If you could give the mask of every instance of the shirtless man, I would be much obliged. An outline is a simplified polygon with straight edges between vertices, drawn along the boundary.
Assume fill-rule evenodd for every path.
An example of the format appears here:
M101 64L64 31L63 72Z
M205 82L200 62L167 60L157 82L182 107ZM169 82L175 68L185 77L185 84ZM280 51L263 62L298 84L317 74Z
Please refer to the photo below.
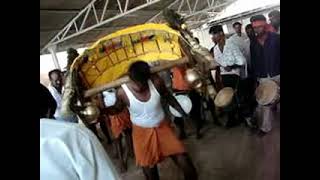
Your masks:
M197 180L197 172L190 158L186 152L185 148L182 142L178 139L170 126L170 121L168 121L166 117L160 101L161 97L167 98L168 102L182 114L185 120L188 117L174 97L170 95L162 79L155 74L151 74L149 65L141 60L132 64L129 69L129 76L131 80L127 84L123 84L117 91L117 100L114 108L110 109L110 113L115 112L127 107L130 113L132 124L132 132L134 151L136 159L136 164L142 167L145 176L147 180L159 180L159 174L156 165L167 157L171 157L175 164L183 171L185 180Z

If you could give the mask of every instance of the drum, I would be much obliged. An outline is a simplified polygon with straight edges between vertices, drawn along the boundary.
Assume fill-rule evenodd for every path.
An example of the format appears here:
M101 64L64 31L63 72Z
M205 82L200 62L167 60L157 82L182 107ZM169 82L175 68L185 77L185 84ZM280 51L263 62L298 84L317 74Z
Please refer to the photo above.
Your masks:
M234 95L234 90L230 87L225 87L221 89L216 96L215 100L214 101L215 106L221 108L222 108L226 107L230 105L233 99Z
M273 105L280 101L280 88L278 84L274 81L269 79L260 83L255 92L256 100L258 103L259 104L264 106Z
M190 98L186 95L174 95L174 96L178 102L181 106L182 108L187 114L190 113L190 112L192 108L192 102ZM169 106L169 109L172 115L176 117L182 117L182 116L176 109L171 106Z

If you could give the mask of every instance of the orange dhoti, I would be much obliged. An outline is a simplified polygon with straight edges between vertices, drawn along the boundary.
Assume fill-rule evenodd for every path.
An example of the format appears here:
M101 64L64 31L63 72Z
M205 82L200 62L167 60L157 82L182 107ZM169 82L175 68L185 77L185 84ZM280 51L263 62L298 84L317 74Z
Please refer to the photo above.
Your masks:
M159 127L153 128L145 128L137 126L133 124L133 130L132 134L133 138L133 143L136 160L137 165L144 167L150 167L160 162L165 158L171 155L180 154L186 152L183 144L176 136L173 130L170 126L170 122L166 120L163 120Z
M118 114L114 115L109 115L111 127L111 130L115 138L118 138L119 136L123 131L124 130L131 127L130 115L127 109L124 109L123 111Z

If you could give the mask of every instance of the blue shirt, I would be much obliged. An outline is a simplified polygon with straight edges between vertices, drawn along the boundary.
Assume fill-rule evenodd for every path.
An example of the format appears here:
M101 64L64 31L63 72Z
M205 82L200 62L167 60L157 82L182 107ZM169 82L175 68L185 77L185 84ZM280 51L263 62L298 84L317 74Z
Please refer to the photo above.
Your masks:
M272 77L279 75L280 75L280 35L276 34L277 33L268 32L267 37L267 38L264 43L264 45L262 45L256 40L251 41L250 48L251 56L251 60L253 73L256 78L264 78L269 76Z

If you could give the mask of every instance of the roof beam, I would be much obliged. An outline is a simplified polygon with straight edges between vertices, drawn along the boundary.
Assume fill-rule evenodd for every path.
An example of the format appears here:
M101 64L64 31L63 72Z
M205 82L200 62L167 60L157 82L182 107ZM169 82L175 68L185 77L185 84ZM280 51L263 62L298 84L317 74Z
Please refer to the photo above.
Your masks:
M214 14L218 14L218 12L214 12L215 9L229 5L237 0L231 0L218 5L219 4L214 5L214 2L218 2L220 1L211 0L207 0L206 6L205 7L201 7L201 9L198 8L199 4L198 1L200 0L196 0L194 4L193 3L193 8L191 8L191 5L189 0L177 0L166 7L169 8L178 3L179 3L179 5L177 11L178 13L182 14L184 18L188 20L189 19L198 15L202 16L204 14L208 14L208 11L213 11L212 13ZM158 17L162 14L163 10L162 10L154 16L150 18L147 22L156 22ZM182 8L185 4L188 8L188 10L186 11L182 11Z
M196 12L188 14L189 15L184 16L185 18L189 18L196 15L204 13L208 13L208 11L212 11L218 8L223 7L229 5L234 2L236 1L234 0L232 1L230 1L220 4L216 6L211 6L211 5L204 9L196 11Z
M77 9L40 9L40 13L53 13L58 14L73 13L77 13L80 11Z
M93 7L97 1L98 0L92 0L89 4L78 13L64 28L60 31L47 43L45 47L41 49L41 52L46 50L48 47L56 45L62 42L75 37L92 30L101 26L107 23L115 20L130 14L146 7L152 5L161 1L162 0L150 0L146 2L124 12L123 11L116 15L108 18L101 21L104 17L100 17L100 21L95 23L95 24L88 27L84 27L87 18L82 19L82 25L79 29L79 31L74 33L70 33L70 27L74 25L76 21L80 19L83 15L92 10L94 11ZM106 7L106 12L108 12L108 10ZM89 16L90 12L88 15Z
M230 16L217 20L212 21L207 23L209 27L210 26L214 26L213 25L225 23L229 21L234 21L234 20L246 18L254 15L255 14L261 13L267 11L274 10L272 9L280 8L280 5L278 4L274 4L276 5L270 5L262 7L247 11L234 15Z

